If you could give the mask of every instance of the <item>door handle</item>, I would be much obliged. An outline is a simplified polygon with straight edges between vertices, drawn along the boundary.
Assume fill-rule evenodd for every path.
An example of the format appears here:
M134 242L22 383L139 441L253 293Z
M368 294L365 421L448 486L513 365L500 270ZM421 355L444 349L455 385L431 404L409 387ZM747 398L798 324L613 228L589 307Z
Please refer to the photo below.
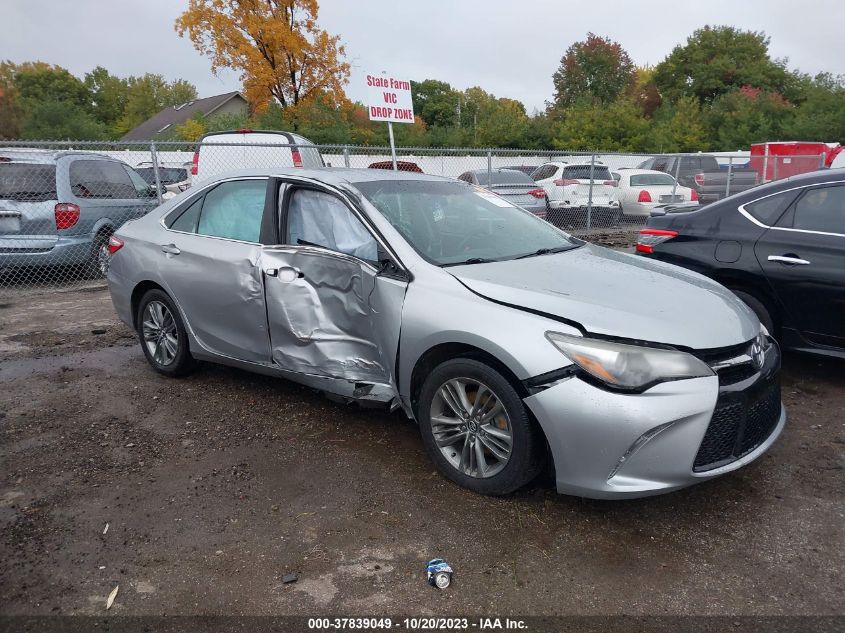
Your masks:
M304 277L304 275L299 268L285 266L278 269L275 276L279 279L280 282L289 283Z
M781 256L771 255L767 257L768 261L777 262L790 265L809 265L811 262L807 260L803 259L791 254Z
M180 249L171 243L172 244L161 245L161 249L164 253L173 255L177 255L181 253Z

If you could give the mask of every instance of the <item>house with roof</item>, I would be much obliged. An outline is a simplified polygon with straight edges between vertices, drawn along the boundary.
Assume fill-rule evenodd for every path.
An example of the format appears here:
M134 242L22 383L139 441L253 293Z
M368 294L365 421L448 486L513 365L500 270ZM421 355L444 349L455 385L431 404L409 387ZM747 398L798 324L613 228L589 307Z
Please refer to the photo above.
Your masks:
M205 116L221 114L245 114L248 109L248 102L240 92L235 91L215 96L199 99L186 103L165 108L124 135L121 140L148 140L171 136L174 128L190 119L199 113Z

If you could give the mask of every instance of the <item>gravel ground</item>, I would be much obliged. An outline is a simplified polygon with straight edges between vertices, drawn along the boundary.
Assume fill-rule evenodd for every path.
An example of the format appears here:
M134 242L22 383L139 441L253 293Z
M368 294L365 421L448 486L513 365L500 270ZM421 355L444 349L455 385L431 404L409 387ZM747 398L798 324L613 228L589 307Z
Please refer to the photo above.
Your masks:
M843 615L845 554L843 452L845 448L845 362L788 355L784 358L784 395L790 418L782 438L764 458L732 475L666 496L625 502L601 502L561 496L542 483L506 498L485 498L457 488L436 474L425 456L416 428L400 415L339 405L288 382L209 365L181 381L164 378L149 369L131 332L114 318L107 290L94 286L61 292L19 291L0 298L0 527L0 602L3 614L103 614L108 593L119 585L113 615L251 614L629 614ZM443 556L455 567L454 586L443 592L428 587L423 577L426 559ZM281 583L287 573L299 574L296 583Z

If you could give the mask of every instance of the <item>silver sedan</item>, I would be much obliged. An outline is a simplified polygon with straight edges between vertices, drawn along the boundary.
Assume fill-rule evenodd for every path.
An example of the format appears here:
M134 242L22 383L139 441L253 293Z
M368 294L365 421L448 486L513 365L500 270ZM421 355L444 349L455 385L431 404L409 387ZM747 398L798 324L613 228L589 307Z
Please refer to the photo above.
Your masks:
M446 478L485 494L506 494L528 483L544 468L553 468L558 491L596 498L635 497L673 490L729 472L761 456L777 438L786 423L779 390L779 350L752 312L728 290L694 272L585 244L485 189L449 179L399 172L329 169L284 169L231 174L201 183L142 218L125 224L111 239L108 279L115 310L138 334L146 358L156 371L171 376L186 374L200 359L291 379L345 401L402 409L419 427L426 450Z

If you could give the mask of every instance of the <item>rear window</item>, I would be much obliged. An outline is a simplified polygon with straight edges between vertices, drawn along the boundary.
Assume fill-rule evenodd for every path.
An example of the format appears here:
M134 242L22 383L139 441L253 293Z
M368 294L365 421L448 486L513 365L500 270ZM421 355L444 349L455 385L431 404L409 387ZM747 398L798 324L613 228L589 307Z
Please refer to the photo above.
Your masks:
M12 163L0 162L0 199L27 202L38 202L56 199L56 165L21 163Z
M161 184L166 185L177 183L188 179L187 170L178 168L159 168L159 176ZM155 174L152 167L135 168L135 170L147 183L151 185L155 184Z
M505 184L526 184L533 185L534 182L532 178L520 171L505 169L506 170L494 171L490 174L486 171L476 172L476 176L480 184L484 185L488 185L490 181L489 175L492 175L492 181L494 185Z
M795 197L795 192L784 192L784 193L773 195L745 205L745 210L752 216L764 225L769 226L774 225L786 207Z
M564 179L583 179L590 180L591 165L575 165L573 166L565 166L562 177ZM594 180L608 180L612 179L609 169L605 166L596 165L592 167Z
M676 183L672 176L665 174L641 174L639 175L630 175L630 185L635 186L662 185L672 186Z
M72 162L69 171L71 190L76 197L85 198L129 199L138 198L138 192L126 171L120 163L104 160L77 160Z

